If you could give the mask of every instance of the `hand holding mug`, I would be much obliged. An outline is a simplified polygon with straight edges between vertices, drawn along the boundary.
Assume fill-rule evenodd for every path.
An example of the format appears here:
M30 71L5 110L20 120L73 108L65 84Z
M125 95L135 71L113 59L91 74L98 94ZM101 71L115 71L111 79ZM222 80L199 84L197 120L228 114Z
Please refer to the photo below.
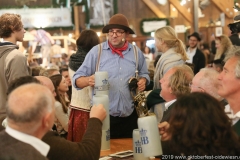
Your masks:
M170 125L168 122L165 121L163 122L159 124L158 123L159 132L161 136L161 140L164 141L168 140L172 137L171 136L167 131L169 129Z

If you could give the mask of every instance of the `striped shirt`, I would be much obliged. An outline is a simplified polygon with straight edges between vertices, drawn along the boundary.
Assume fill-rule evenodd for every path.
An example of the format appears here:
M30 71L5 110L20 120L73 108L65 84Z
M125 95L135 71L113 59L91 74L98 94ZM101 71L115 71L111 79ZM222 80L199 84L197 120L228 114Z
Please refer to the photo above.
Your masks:
M37 33L35 37L37 42L41 45L49 45L50 44L51 46L51 41L46 34L47 34L47 32L41 29L36 31Z
M99 67L99 71L108 71L108 80L110 85L109 94L109 111L110 115L115 116L124 117L128 116L132 113L134 109L133 102L129 89L128 84L129 79L135 76L135 69L136 63L132 44L129 43L127 50L123 51L124 58L122 58L118 55L112 53L107 41L102 43L102 53L100 58ZM76 86L76 80L80 77L85 76L89 76L94 75L98 56L98 46L95 46L90 50L81 66L76 72L73 77L73 86L78 89L81 89ZM138 48L138 73L139 77L145 77L147 80L147 84L149 84L150 79L149 77L145 59L142 52Z

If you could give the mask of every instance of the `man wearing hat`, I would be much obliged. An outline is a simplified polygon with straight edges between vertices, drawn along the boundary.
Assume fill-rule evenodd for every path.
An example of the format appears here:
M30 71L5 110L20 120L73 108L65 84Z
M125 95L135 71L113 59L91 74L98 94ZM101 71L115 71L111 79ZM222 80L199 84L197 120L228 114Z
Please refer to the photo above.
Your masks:
M231 41L233 45L240 46L240 15L238 15L234 17L234 23L230 23L228 26L231 31L231 36L229 38Z
M201 68L204 68L206 64L205 56L204 55L197 47L198 43L202 40L201 39L198 33L196 32L194 32L194 33L188 36L189 42L189 48L187 50L187 54L189 59L186 62L190 63L194 65L194 74L197 74Z
M109 39L101 44L101 56L99 59L99 67L98 71L108 71L108 80L110 85L109 90L109 95L110 133L110 138L127 138L132 137L132 131L137 128L137 119L138 117L132 102L134 102L129 90L128 82L130 78L135 76L136 64L138 64L137 68L138 72L138 90L143 91L150 80L149 77L146 62L142 52L141 52L139 48L137 50L138 59L138 63L136 63L133 45L126 40L129 34L134 34L134 32L129 26L128 20L124 15L120 14L116 14L110 18L109 24L105 26L102 30L103 33L107 33ZM73 83L74 87L79 89L83 88L87 86L94 86L95 83L94 76L96 70L96 66L98 59L98 46L94 46L89 52L80 68L78 69L73 77Z

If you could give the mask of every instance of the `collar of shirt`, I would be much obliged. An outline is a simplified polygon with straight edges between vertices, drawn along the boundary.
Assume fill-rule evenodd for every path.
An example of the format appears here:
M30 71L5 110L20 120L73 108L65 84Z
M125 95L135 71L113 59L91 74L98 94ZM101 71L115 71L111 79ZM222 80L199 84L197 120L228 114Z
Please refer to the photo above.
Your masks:
M191 54L195 54L196 53L197 47L193 48L195 49L190 50L190 46L189 48L188 46L187 53Z
M234 125L240 118L240 111L238 111L235 115L233 112L229 104L227 105L226 105L224 110L227 115L232 121L232 125Z
M165 112L169 107L170 105L176 101L176 99L175 99L173 100L172 100L168 102L165 103Z
M197 47L195 47L194 50L193 48L191 52L190 50L190 46L187 50L187 52L186 52L188 57L188 61L187 59L186 62L191 63L193 63L193 57L194 57L196 53Z
M49 152L50 146L39 139L35 137L18 131L13 129L8 126L7 126L5 131L11 136L16 139L23 142L28 144L35 148L38 151L44 156L46 157L48 152Z

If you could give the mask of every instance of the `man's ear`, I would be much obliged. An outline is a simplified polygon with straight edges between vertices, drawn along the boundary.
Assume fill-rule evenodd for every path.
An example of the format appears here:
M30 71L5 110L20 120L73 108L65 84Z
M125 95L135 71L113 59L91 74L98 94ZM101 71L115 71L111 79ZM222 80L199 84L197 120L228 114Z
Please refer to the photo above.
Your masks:
M173 92L171 87L169 85L168 88L169 93L171 93L172 95Z
M42 127L44 128L51 129L52 127L52 123L51 125L52 121L51 123L52 116L51 113L47 112L49 113L47 113L43 116L42 123Z

